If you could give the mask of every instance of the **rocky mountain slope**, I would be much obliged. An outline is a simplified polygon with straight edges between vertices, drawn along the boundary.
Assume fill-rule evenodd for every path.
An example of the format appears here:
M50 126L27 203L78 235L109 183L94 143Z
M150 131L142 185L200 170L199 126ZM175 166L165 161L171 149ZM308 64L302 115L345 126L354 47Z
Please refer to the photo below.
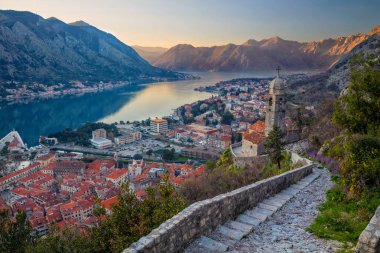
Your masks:
M348 86L350 78L350 69L352 64L353 64L351 60L358 55L372 55L379 58L380 52L380 40L379 27L369 33L369 37L365 40L357 45L347 54L342 57L332 66L326 71L316 74L311 75L303 74L291 75L287 77L288 81L287 83L288 89L289 99L300 104L310 104L317 105L328 97L336 97Z
M135 45L133 46L132 46L138 54L150 63L152 64L155 60L156 60L164 53L168 50L168 48L158 47L146 47Z
M157 77L178 78L180 74L154 67L136 53L134 49L124 44L111 34L102 31L82 21L67 24L55 18L45 19L33 13L7 10L0 10L0 81L19 81L30 82L37 81L48 83L72 80L91 81L118 81L148 77Z
M350 73L350 60L356 55L361 55L359 54L368 55L380 55L380 26L370 32L370 37L364 41L353 48L349 53L345 55L331 67L328 71L327 86L338 86L339 90L343 90L347 85L349 81Z
M316 42L301 43L296 41L290 41L275 37L258 41L251 39L241 45L228 44L223 46L205 47L195 47L191 45L183 44L178 45L170 49L153 62L153 65L167 69L178 70L211 71L242 71L273 70L278 64L285 70L325 70L331 66L343 56L348 53L356 46L369 38L372 34L357 34L344 37L339 37L335 39L327 39ZM376 33L380 33L380 28L378 27L371 32Z

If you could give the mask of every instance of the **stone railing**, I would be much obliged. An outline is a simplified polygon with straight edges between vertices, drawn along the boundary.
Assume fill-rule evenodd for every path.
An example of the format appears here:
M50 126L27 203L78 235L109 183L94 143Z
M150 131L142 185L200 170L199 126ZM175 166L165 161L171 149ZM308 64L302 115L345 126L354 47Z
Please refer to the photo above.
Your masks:
M236 158L237 157L233 150L233 149L242 145L242 142L238 142L238 143L231 144L230 147L231 152L234 158Z
M181 252L193 240L202 235L212 231L219 225L224 223L229 219L234 218L248 209L252 208L265 199L275 194L297 182L312 172L313 165L306 165L302 167L271 178L265 179L249 185L224 194L219 195L213 198L194 203L170 219L163 223L149 234L133 244L122 253L169 252Z
M306 164L312 164L312 161L308 159L302 157L298 154L294 152L289 151L287 152L290 152L291 156L291 159L293 163L302 162L304 162Z
M355 251L358 253L379 253L380 251L380 206L379 206L376 211L374 216L373 216L365 230L362 232L357 243Z

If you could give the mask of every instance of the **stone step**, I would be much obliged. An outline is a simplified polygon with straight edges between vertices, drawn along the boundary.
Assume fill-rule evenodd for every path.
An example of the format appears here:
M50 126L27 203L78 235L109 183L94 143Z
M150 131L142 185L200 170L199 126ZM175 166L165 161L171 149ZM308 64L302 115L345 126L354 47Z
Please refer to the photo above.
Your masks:
M308 186L311 182L305 181L301 182L299 182L295 185L303 186L304 188Z
M286 201L290 200L293 196L293 195L288 194L281 192L277 194L276 193L275 197L282 199Z
M218 232L216 228L213 232L207 235L210 238L214 240L224 244L225 245L226 245L231 249L238 241L229 237L226 236Z
M240 222L245 223L251 225L255 227L259 225L260 225L261 221L257 219L247 215L243 214L242 214L238 216L236 220Z
M244 214L250 216L259 220L262 222L264 222L268 217L268 215L264 214L261 213L253 210L248 210L244 212Z
M296 185L298 185L305 188L305 187L309 185L309 183L307 182L297 182Z
M229 228L225 226L221 225L219 225L216 230L216 232L221 234L225 236L238 241L242 239L246 234L243 232L239 230Z
M256 207L252 210L254 211L265 215L270 216L275 212L270 210L269 210L261 208L262 207Z
M275 206L262 203L259 203L258 206L259 207L263 209L269 210L275 212L280 208Z
M279 193L283 193L288 194L294 196L298 193L299 193L299 190L297 189L292 189L288 188L284 190Z
M302 189L301 188L297 186L298 187L293 187L296 185L293 185L289 187L285 190L290 190L300 192Z
M228 246L222 243L204 236L201 236L199 243L200 246L214 252L224 252L228 250L229 248Z
M276 195L272 197L267 200L272 201L279 203L281 206L283 205L288 201L280 198L277 198Z
M299 190L299 191L303 189L304 187L301 186L297 184L294 184L288 188L292 189L296 189Z
M275 201L272 199L267 199L261 202L264 204L269 205L270 205L280 208L281 208L283 204L282 205L282 200L281 202Z
M254 228L253 225L250 225L248 224L230 220L231 221L226 222L225 225L226 226L233 229L239 230L247 234L248 234L253 231Z
M310 183L318 177L319 175L315 173L314 175L314 173L306 177L299 181L300 182L306 183Z
M320 176L320 174L318 173L314 173L305 178L299 181L301 182L305 182L310 184L312 182Z

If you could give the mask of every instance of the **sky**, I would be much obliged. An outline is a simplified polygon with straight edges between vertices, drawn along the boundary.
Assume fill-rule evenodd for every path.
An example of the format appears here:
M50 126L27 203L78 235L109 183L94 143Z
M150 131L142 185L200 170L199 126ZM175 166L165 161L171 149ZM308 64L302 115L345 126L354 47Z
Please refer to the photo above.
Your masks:
M100 29L112 33L127 45L171 47L177 44L191 44L195 46L205 46L222 45L230 43L241 44L250 39L259 40L275 36L290 40L307 41L343 36L360 32L365 33L380 23L380 0L0 0L0 9L8 9L30 11L40 15L45 18L53 16L67 23L82 20Z

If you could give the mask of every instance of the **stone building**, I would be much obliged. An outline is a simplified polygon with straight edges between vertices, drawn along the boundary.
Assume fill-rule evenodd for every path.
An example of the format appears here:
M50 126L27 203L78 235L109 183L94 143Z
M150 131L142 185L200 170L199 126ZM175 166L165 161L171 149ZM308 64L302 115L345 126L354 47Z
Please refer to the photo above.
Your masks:
M55 165L54 170L54 175L64 175L73 173L74 174L83 174L86 167L86 165L85 163L80 161L75 161L66 160L62 161L58 161Z
M293 142L299 140L299 132L294 126L289 118L286 118L286 102L285 80L280 77L278 68L278 73L275 79L270 82L268 98L266 104L266 112L265 123L260 120L253 124L243 133L241 145L235 145L231 147L234 157L244 159L242 158L256 157L265 154L265 147L264 145L266 137L268 137L269 133L273 130L274 126L278 126L282 131L286 133L286 137L285 138L287 142Z
M279 126L282 131L286 132L285 116L286 110L286 99L285 86L285 82L278 74L276 78L270 82L269 93L268 98L266 104L265 129L265 136L268 136L271 131L272 131L274 126Z
M262 154L265 152L264 141L266 137L265 134L265 123L262 121L258 121L252 125L244 132L242 140L242 146L241 155L244 157L248 157L257 156Z

